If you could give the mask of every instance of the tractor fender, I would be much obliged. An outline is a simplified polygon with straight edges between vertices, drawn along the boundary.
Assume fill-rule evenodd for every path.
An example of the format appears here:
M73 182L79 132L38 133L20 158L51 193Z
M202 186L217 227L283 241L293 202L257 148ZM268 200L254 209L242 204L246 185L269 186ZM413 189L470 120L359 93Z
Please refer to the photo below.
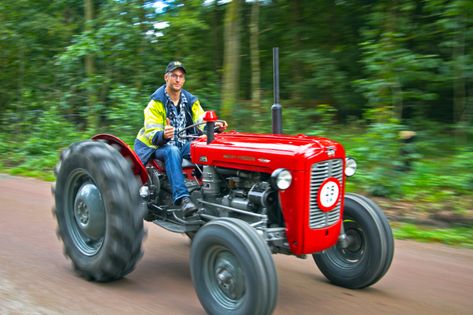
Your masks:
M148 182L148 174L146 169L137 155L133 149L129 145L119 138L113 135L109 134L98 134L94 136L93 135L92 140L97 141L101 141L106 143L110 145L118 151L130 164L134 174L140 177L142 183L144 184Z

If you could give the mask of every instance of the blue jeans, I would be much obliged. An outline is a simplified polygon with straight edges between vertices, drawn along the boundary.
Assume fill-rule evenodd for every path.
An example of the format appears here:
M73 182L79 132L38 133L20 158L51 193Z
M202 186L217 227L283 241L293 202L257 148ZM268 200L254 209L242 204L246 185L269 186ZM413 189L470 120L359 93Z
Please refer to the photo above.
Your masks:
M190 141L181 147L176 146L167 144L157 149L154 154L156 158L164 162L166 171L172 190L172 198L175 204L180 199L184 197L189 197L189 193L184 181L184 176L182 172L182 163L183 157L189 157L190 153Z

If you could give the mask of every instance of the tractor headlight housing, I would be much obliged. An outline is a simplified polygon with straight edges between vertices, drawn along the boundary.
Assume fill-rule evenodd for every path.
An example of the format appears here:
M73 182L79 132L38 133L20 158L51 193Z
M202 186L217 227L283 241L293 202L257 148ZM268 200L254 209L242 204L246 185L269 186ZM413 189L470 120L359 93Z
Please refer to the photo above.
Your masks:
M282 168L277 168L271 175L271 183L274 189L284 190L290 187L290 186L292 182L292 176L290 172L286 169Z
M346 157L345 162L345 175L348 177L355 175L357 169L357 165L356 160L350 157Z

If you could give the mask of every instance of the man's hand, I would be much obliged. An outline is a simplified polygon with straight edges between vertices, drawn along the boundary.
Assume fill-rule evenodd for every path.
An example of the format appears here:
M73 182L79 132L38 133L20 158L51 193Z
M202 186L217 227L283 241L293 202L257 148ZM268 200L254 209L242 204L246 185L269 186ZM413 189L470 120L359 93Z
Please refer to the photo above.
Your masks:
M171 124L171 122L169 118L166 118L166 125L164 129L163 138L166 139L172 139L174 137L174 133L175 129Z
M222 132L226 130L228 126L227 122L225 121L217 121L215 124L215 125L218 129L218 132Z

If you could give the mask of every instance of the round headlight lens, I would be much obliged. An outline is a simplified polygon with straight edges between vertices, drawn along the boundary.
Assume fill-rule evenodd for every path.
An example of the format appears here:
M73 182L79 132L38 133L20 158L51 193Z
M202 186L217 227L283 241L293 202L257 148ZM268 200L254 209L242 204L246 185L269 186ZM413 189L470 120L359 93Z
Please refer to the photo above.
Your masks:
M292 176L290 172L287 170L282 168L274 171L272 175L273 182L278 189L283 190L289 188L292 182Z
M356 173L357 165L356 160L352 158L348 157L346 159L345 174L347 177L351 177L352 176Z

